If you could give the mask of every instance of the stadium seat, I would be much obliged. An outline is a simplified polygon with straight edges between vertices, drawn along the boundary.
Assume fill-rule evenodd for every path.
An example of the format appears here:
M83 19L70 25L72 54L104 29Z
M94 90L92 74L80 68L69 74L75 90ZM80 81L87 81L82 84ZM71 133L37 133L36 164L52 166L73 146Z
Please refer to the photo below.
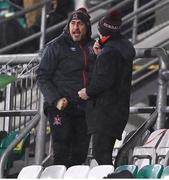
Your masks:
M4 149L6 149L8 147L19 134L21 132L17 131L13 131L8 134L2 139L1 138L0 148L0 152L2 151L3 153ZM16 146L13 151L13 152L17 154L21 153L21 152L24 147L25 143L29 143L26 141L29 141L29 134L27 134Z
M167 153L169 150L169 146L167 147L168 146L164 147L158 147L156 150L157 157L156 160L157 158L156 163L159 164L163 164Z
M40 176L40 178L63 178L66 171L66 166L62 165L54 165L46 167Z
M159 164L163 164L164 159L166 155L169 150L169 140L168 142L169 136L169 129L168 129L162 138L156 150L157 156L157 163Z
M5 131L0 131L0 147L1 145L1 141L6 137L8 133Z
M169 175L165 176L161 179L168 180L169 179Z
M135 165L124 165L117 167L114 172L117 173L118 173L122 171L126 170L130 171L133 175L135 177L136 177L138 169L139 168Z
M3 10L7 10L11 7L10 6L8 2L4 0L1 0L0 3L0 8L1 12Z
M22 169L18 175L17 179L32 178L39 178L43 169L44 168L40 165L29 165L31 166L27 166Z
M89 166L85 165L74 165L76 166L72 166L68 168L64 175L64 178L87 178L88 174L90 169Z
M169 180L169 166L166 166L163 171L161 177L162 178L167 178L167 176Z
M135 177L140 178L153 178L151 179L156 178L160 178L163 170L163 166L159 164L154 164L156 165L147 165L141 168L137 174L137 176Z
M144 145L144 147L156 147L165 133L166 133L167 129L160 129L158 130L157 130L151 133L151 134L147 140Z
M1 141L0 146L1 149L6 149L8 147L18 134L20 132L16 131L13 131L11 132L4 137Z
M16 146L13 150L11 154L9 155L7 160L5 169L8 169L12 167L14 161L19 160L21 160L24 156L25 154L26 156L26 146L27 148L29 143L30 137L30 136L28 133ZM19 134L21 132L17 131L13 131L9 133L8 133L1 139L0 144L0 156L6 149L14 140Z
M155 164L156 160L156 152L154 147L146 147L142 146L138 146L134 148L132 158L133 164L137 165L139 169L140 169L145 166L151 164Z
M113 172L114 172L114 166L110 165L98 165L100 166L96 166L91 169L88 175L88 178L101 178L105 177L109 174Z
M157 155L156 153L156 149L158 146L162 138L165 134L167 130L168 129L160 129L151 133L149 137L146 142L145 142L143 146L136 146L133 151L132 160L133 160L133 164L137 165L139 169L140 169L145 166L151 164L155 164L156 162Z
M1 74L0 75L0 88L4 88L9 84L15 81L16 79L16 77L11 75Z

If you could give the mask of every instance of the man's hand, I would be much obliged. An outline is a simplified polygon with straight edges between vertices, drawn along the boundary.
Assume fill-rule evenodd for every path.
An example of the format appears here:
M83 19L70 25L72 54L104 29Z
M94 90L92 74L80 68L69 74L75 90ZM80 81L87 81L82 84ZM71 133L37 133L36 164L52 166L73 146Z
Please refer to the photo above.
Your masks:
M62 98L58 100L56 104L56 108L59 110L62 110L66 108L68 104L68 100L66 98Z
M79 91L78 92L79 97L84 100L87 100L89 97L86 92L86 88L84 88Z
M101 46L98 41L97 39L94 44L93 49L94 52L97 56L101 51Z

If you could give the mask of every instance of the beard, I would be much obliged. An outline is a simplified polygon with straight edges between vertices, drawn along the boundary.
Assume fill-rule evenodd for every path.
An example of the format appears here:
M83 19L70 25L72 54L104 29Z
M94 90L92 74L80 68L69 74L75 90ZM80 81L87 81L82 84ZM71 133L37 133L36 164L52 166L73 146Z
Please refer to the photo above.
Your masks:
M74 32L70 34L72 35L71 36L73 40L73 41L77 42L83 40L85 36L85 34L78 32L79 33Z

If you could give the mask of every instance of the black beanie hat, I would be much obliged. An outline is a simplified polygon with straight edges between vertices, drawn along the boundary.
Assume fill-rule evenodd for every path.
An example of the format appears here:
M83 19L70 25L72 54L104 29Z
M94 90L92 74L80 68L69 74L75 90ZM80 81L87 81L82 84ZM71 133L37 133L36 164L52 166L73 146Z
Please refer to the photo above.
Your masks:
M99 21L98 26L98 31L99 31L101 35L105 36L110 35L114 35L115 33L119 33L120 31L120 27L122 23L121 15L119 11L115 10L113 10L110 12Z
M68 27L71 20L72 21L74 19L78 19L82 21L86 26L87 30L87 36L89 36L90 38L91 34L91 29L90 16L85 8L80 8L76 10L71 14L71 15L68 21Z

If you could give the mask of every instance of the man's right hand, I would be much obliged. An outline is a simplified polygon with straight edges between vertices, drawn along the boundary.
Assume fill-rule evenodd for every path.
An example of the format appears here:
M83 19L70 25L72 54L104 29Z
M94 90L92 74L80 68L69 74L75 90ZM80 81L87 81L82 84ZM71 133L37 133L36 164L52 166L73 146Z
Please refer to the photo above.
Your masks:
M56 104L56 108L59 110L64 110L67 106L68 104L68 100L66 98L62 98L58 100Z
M89 97L86 92L86 88L84 88L79 91L78 92L79 97L84 100L87 100Z

